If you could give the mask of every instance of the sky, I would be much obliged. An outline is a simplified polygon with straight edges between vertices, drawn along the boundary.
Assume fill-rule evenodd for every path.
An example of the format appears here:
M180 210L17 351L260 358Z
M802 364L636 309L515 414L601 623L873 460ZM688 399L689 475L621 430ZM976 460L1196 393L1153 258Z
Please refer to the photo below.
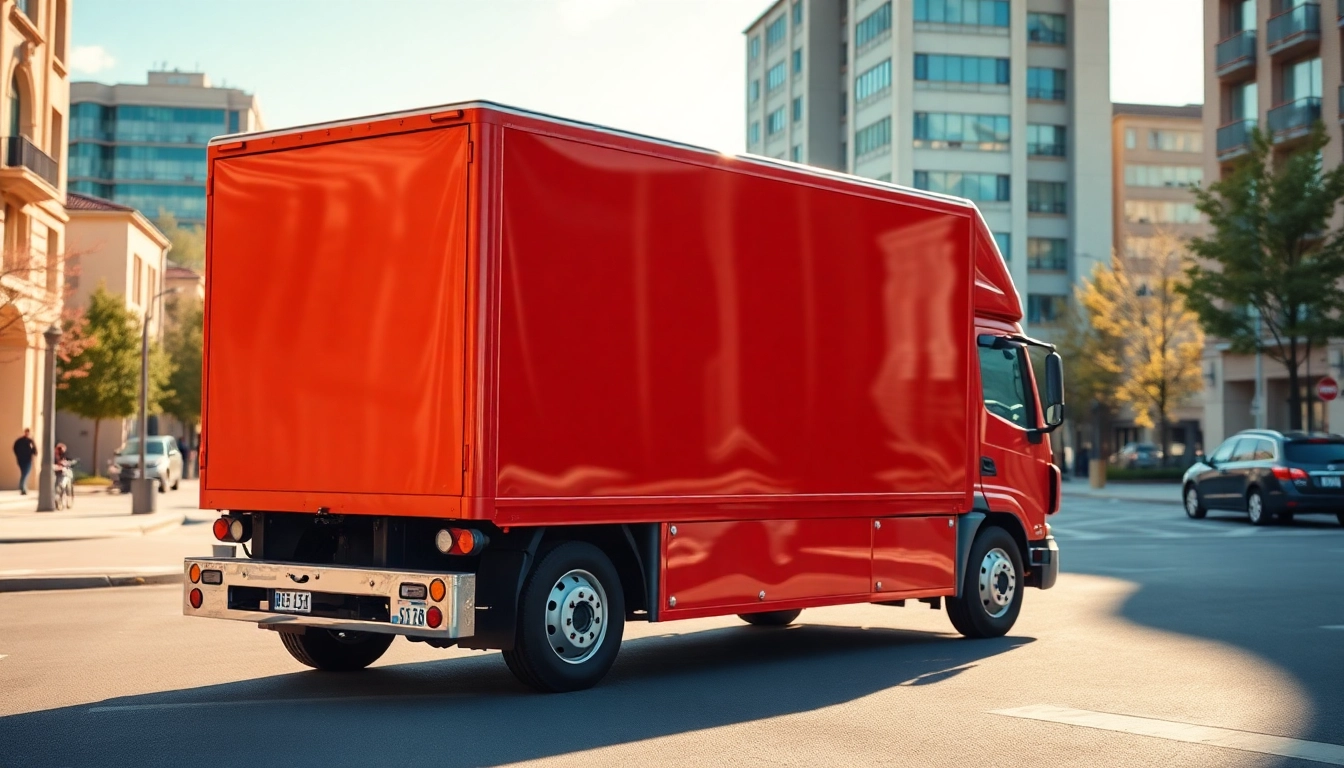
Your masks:
M77 0L73 3L71 79L116 83L144 83L147 70L164 67L206 72L214 84L242 88L258 96L267 128L275 128L474 99L486 99L732 152L744 151L745 63L743 29L768 7L770 0L265 0ZM1201 0L1111 0L1111 94L1114 101L1168 104L1202 102Z

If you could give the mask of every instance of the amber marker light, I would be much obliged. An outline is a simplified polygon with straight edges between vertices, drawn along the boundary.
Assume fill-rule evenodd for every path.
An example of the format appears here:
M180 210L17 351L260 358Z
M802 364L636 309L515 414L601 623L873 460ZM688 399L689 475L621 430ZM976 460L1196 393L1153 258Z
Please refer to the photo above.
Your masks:
M443 580L439 579L434 579L429 586L429 592L430 596L433 601L442 601L446 593L446 586Z
M189 578L192 583L197 583L200 581L201 573L201 567L197 564L192 564L189 570Z

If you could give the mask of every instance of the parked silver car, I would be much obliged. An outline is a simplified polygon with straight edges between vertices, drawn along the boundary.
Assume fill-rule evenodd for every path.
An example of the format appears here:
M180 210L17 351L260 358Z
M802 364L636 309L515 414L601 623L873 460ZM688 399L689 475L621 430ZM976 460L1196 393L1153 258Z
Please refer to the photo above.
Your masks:
M150 436L146 442L146 477L159 480L158 490L162 493L169 489L177 490L183 471L183 459L176 440L171 436ZM138 475L140 446L138 438L130 438L127 442L117 453L114 459L115 466L119 468L120 479L125 486L130 479Z

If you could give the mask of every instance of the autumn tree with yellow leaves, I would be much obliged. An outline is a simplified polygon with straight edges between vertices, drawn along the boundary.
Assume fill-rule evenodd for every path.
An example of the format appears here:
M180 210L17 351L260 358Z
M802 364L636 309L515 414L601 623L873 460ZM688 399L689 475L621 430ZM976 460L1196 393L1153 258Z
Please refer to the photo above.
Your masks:
M1115 401L1130 406L1137 425L1157 428L1164 457L1170 455L1169 426L1176 408L1202 389L1203 381L1200 364L1204 339L1198 316L1188 308L1180 290L1185 282L1186 252L1181 241L1169 233L1160 233L1141 251L1113 255L1110 266L1098 266L1091 279L1077 289L1077 299L1095 333L1117 342L1097 349L1097 357L1089 363L1116 375Z

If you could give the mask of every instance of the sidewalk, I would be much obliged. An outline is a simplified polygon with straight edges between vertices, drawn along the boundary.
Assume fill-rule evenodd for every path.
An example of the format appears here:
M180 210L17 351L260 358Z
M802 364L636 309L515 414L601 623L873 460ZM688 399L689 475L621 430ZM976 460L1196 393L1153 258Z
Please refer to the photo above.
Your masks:
M157 512L146 515L131 515L131 496L101 492L77 494L74 509L47 513L36 513L36 495L21 496L11 491L0 498L0 592L180 582L184 556L209 556L215 543L208 524L218 513L199 510L196 482L183 480L180 491L157 495Z
M1109 482L1102 489L1093 489L1085 478L1069 480L1061 485L1063 498L1088 498L1150 503L1181 504L1181 487L1178 481L1150 482Z

